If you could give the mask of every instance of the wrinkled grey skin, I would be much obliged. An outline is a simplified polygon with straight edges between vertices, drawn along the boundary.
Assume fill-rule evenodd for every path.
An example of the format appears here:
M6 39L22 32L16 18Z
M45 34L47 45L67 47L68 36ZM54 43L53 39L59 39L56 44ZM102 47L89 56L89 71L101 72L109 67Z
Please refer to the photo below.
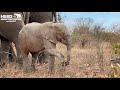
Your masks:
M21 52L22 54L24 60L28 60L24 58L28 58L27 57L29 53L29 51L32 55L34 59L33 58L32 65L36 66L35 65L35 60L36 60L39 53L39 52L43 50L43 48L45 48L44 51L51 56L51 59L49 61L49 69L50 73L54 73L54 66L55 56L60 60L63 66L65 66L69 64L70 58L71 47L70 34L66 26L62 23L55 23L51 22L47 22L42 24L38 23L32 23L25 25L22 29L19 34L19 39ZM65 45L66 45L67 49L67 60L65 60L64 55L57 51L56 49L56 45L59 41L60 42Z
M19 32L22 28L24 25L24 17L23 12L0 12L0 15L14 15L14 13L18 13L21 14L22 20L18 20L15 22L8 22L0 20L0 30L1 44L1 52L3 52L1 56L0 65L2 67L8 59L8 55L10 54L8 54L10 50L10 46L12 46L12 41L14 43L17 50L17 57L18 55L17 61L19 57L19 50L18 43L19 45L18 40L18 36ZM13 54L14 55L16 54L13 53L13 49L11 50Z

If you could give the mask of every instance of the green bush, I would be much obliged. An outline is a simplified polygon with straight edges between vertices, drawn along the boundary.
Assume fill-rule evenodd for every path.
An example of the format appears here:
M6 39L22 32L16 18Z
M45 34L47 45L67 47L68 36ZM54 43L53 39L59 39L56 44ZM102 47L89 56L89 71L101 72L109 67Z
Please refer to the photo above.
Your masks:
M115 44L117 45L113 45L113 50L115 53L116 54L120 55L120 44Z

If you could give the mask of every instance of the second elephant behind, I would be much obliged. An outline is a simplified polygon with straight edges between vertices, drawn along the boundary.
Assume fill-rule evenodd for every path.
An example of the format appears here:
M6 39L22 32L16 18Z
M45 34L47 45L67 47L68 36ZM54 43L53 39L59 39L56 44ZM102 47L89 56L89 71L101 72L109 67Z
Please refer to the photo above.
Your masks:
M25 24L35 22L41 23L48 22L53 22L51 21L57 22L57 17L56 12L27 12L25 16Z

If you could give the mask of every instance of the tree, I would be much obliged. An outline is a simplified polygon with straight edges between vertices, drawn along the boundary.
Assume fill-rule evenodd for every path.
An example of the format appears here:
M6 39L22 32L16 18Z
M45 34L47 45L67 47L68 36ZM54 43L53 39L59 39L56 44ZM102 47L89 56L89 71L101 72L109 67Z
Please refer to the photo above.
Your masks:
M62 23L64 22L64 18L67 16L61 16L61 14L59 12L57 15L57 20Z
M73 30L72 37L72 42L74 43L78 43L83 49L87 43L91 40L91 34L90 30L93 23L94 22L93 19L89 18L80 18L76 20L76 24Z
M98 62L100 69L102 72L104 70L103 65L104 58L103 55L103 47L101 46L101 42L104 40L102 39L104 36L104 32L102 31L106 29L103 27L102 28L102 24L95 24L93 27L93 33L96 43L97 54Z

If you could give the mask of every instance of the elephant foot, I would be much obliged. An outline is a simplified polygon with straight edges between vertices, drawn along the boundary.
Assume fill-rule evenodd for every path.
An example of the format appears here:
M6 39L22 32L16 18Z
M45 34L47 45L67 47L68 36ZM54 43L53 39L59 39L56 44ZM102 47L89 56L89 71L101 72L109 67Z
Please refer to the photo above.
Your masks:
M0 68L2 68L6 65L7 61L6 59L1 59L0 62Z
M65 67L61 67L59 70L59 76L62 77L60 78L65 77Z
M23 69L23 73L30 73L31 71L31 69Z
M48 75L50 76L54 76L55 75L55 71L48 71Z
M29 67L23 68L23 72L26 73L34 73L38 70L37 69L31 66L32 67Z
M57 21L53 21L53 23L57 23Z
M23 67L23 63L22 59L16 60L17 62L16 61L17 65L16 67L20 69L24 68Z
M16 68L21 69L23 68L23 63L17 62L16 64Z
M31 71L33 72L37 71L37 67L36 69L35 65L31 65Z
M23 65L21 64L17 64L16 68L21 69L23 68Z
M1 69L2 68L5 66L5 62L1 62L0 65Z
M52 67L49 67L48 71L48 75L51 76L55 75L55 68L51 66Z

